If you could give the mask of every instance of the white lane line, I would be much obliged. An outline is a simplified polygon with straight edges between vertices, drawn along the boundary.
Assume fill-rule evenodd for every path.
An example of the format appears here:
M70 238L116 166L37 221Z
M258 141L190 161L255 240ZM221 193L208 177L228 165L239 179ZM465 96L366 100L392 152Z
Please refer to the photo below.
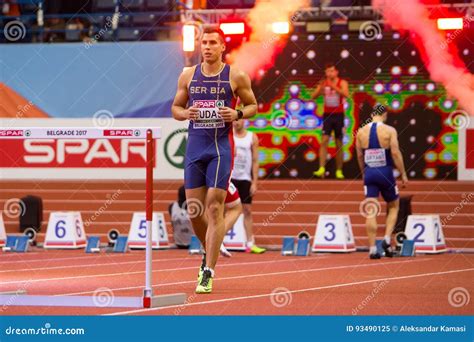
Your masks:
M14 281L0 282L0 285L3 285L19 283L28 283L45 282L63 280L73 280L77 279L114 276L122 276L138 274L143 274L146 272L144 271L123 272L115 273L105 273L89 275L50 278L30 279L16 280ZM248 262L228 264L224 263L217 266L219 267L234 266L239 266L257 264L261 264L276 263L292 261L298 260L299 261L312 261L319 260L327 256L320 256L316 258L296 259L291 258L276 260L269 260L254 262ZM171 271L176 271L192 269L198 269L198 265L191 267L183 267L153 270L152 273L164 272ZM184 258L178 258L177 260L187 260ZM168 259L167 261L172 259Z
M266 273L248 274L236 276L217 278L219 281L228 280L245 279L258 277L273 276L292 274L333 270L337 270L350 268L367 267L383 265L388 265L412 262L416 262L429 261L433 259L429 258L425 259L410 260L395 262L385 262L362 264L356 264L337 266L319 268L315 268L305 269L293 271L285 271ZM192 284L196 283L196 279L192 280L166 283L153 285L154 288L179 285ZM134 286L117 288L110 288L110 290L115 291L129 290L136 289L142 289L143 285L138 286ZM95 291L84 291L80 292L61 294L62 295L72 295L93 294ZM303 259L299 260L303 262Z
M390 277L374 279L369 280L338 284L323 286L288 291L284 293L298 293L315 291L336 288L347 287L371 283L383 281L389 281L409 279L428 276L432 276L456 273L474 271L473 267L468 269L463 269L439 272L435 272L411 275L394 277ZM182 305L177 305L148 309L143 309L124 311L107 314L104 315L108 316L134 314L144 312L148 312L161 310L175 308L182 308L190 306L194 306L226 302L259 298L269 297L275 294L272 293L266 293L266 294L238 297L204 301L200 302L195 302Z

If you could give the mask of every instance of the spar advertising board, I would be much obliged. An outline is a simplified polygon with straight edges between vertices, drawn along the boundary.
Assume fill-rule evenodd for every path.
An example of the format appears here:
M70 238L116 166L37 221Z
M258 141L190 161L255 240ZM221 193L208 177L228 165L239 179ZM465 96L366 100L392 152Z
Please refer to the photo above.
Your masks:
M98 179L145 179L145 164L146 150L145 139L80 139L76 138L72 139L0 139L0 154L4 156L0 161L0 179L6 179ZM103 129L117 129L131 127L161 127L162 137L156 141L156 153L154 173L154 179L183 179L184 156L187 139L187 121L180 122L170 118L158 119L114 119L110 126ZM58 129L65 127L97 127L91 119L15 119L13 123L8 120L0 120L0 129L6 131L14 131L16 127L48 127Z

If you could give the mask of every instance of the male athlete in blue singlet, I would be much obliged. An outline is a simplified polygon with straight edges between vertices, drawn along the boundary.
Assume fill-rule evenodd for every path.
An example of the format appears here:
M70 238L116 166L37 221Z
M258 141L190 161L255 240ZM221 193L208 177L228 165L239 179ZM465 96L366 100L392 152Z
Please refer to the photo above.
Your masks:
M221 244L225 236L224 217L224 202L229 184L234 155L234 148L232 122L254 116L257 110L257 103L251 87L251 81L247 74L224 63L221 58L225 50L225 37L221 30L214 28L206 28L201 38L202 63L183 71L179 78L177 91L172 108L173 117L179 121L190 120L185 160L185 180L186 196L189 210L191 202L204 204L205 210L199 210L198 214L189 212L194 231L206 250L199 274L196 293L210 293L212 289L212 282ZM237 97L244 106L241 110L234 110Z
M408 182L402 155L399 148L397 132L394 127L384 124L387 118L387 113L386 108L382 105L377 105L374 109L372 116L373 121L359 130L357 135L356 146L359 166L362 172L364 183L365 194L366 198L373 198L377 199L380 192L383 198L387 203L388 213L386 219L386 226L384 239L382 245L386 256L393 257L393 251L391 247L391 235L396 222L399 208L399 196L398 189L395 178L393 174L393 168L396 167L401 175L403 187ZM381 255L377 253L376 244L376 236L377 226L376 215L369 215L366 219L366 226L369 244L369 255L371 259L380 259Z

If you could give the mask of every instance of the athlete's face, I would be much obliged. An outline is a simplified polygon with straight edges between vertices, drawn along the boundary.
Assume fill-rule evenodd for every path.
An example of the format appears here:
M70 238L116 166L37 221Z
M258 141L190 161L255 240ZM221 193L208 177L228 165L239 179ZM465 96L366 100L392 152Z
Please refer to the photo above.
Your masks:
M233 124L235 131L239 132L242 131L242 130L244 126L244 120L240 119L242 120L234 121Z
M331 79L331 80L337 78L338 76L338 70L334 67L328 67L330 68L326 68L325 71L326 78Z
M218 33L206 33L202 35L201 44L201 48L203 60L208 63L213 63L217 61L222 59L222 55L225 50L225 44L221 39Z

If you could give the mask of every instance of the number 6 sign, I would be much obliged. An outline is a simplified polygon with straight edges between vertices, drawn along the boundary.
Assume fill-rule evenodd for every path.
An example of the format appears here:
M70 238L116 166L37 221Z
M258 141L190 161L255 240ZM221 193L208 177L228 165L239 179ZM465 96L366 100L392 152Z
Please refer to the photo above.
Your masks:
M319 215L312 251L315 252L348 252L355 251L355 246L351 223L350 219L348 215Z
M415 251L419 253L439 253L447 251L446 247L445 240L439 215L409 215L407 221L405 232L408 240L414 240L415 244Z
M133 215L128 237L128 246L131 248L146 248L146 217L145 212L135 212ZM169 248L169 244L165 221L163 213L154 212L152 218L152 246L154 249Z
M82 218L80 212L52 212L49 219L44 246L44 248L82 248L86 246L86 235L83 224Z

